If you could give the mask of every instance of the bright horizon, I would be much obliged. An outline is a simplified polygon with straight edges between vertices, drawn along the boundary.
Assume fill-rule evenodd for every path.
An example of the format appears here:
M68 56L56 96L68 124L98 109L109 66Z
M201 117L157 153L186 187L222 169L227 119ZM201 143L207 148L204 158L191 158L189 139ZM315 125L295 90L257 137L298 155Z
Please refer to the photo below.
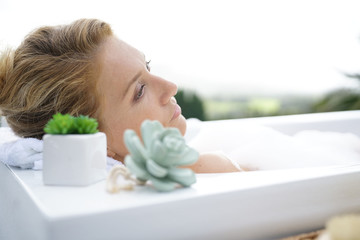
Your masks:
M8 45L17 46L28 32L39 26L69 23L79 18L99 18L111 24L117 36L142 51L151 61L152 72L177 84L181 88L191 88L204 95L215 95L219 96L251 94L257 95L264 94L321 94L340 87L359 86L357 82L346 77L344 73L360 73L360 13L360 2L355 0L339 0L335 1L315 0L297 1L277 0L231 1L227 0L209 1L202 0L170 1L163 0L155 1L136 0L118 1L73 1L65 0L60 2L40 0L1 0L0 5L0 44L2 48Z

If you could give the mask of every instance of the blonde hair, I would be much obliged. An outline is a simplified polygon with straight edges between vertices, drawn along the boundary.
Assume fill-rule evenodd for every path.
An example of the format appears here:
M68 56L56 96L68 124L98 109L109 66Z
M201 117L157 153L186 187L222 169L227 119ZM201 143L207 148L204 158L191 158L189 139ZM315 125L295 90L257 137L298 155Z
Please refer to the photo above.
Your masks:
M9 125L17 135L24 137L33 137L41 139L44 133L43 128L50 118L57 112L70 114L76 116L81 114L96 117L99 104L96 89L96 80L99 70L95 60L97 52L101 45L112 33L111 27L107 23L94 19L81 19L70 24L52 27L42 27L30 33L16 50L5 50L0 57L0 106L1 114L5 116Z

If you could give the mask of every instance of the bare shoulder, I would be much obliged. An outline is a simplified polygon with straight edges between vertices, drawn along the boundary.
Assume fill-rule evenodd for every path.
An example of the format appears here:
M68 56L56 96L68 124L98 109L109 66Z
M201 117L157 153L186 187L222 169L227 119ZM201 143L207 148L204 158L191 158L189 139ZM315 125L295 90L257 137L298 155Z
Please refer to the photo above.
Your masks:
M189 167L194 171L197 173L217 173L234 172L238 172L243 170L235 163L234 163L224 155L223 154L215 153L202 153L204 154L200 154L198 161L194 164L190 166Z

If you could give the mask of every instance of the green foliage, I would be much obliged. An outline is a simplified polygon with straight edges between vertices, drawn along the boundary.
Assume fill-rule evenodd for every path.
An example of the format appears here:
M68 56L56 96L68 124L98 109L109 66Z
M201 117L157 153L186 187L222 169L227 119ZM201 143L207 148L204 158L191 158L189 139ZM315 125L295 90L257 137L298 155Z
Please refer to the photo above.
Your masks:
M64 115L60 113L56 113L58 114L53 115L52 119L47 123L44 129L44 132L50 134L92 134L98 132L98 123L96 119L81 115L78 117L74 117L67 114Z
M235 97L229 98L229 97L222 99L218 97L217 99L206 99L204 102L204 107L206 115L206 120L236 119L241 118L249 118L269 116L274 116L296 114L308 113L312 111L312 106L314 101L313 97L307 96L272 96L274 97L266 96L241 96L239 97Z
M360 88L359 88L343 89L339 89L329 93L324 97L314 104L313 108L315 112L341 111L350 110L360 110ZM347 77L359 80L360 84L360 74L346 74Z
M256 117L285 115L296 114L301 114L315 112L345 111L348 110L360 110L360 74L346 74L347 77L354 79L359 83L358 87L346 89L338 89L328 93L320 99L316 96L304 95L258 96L236 96L230 97L226 95L220 97L209 99L201 99L194 91L184 90L179 90L177 95L175 96L185 118L197 118L201 120L212 120Z
M317 112L342 111L349 110L359 110L360 108L360 95L359 91L352 89L339 89L328 94L323 98L314 104L314 111Z
M182 110L182 115L186 118L196 118L200 120L205 120L205 116L203 104L203 100L194 92L189 90L185 91L186 90L179 90L175 97L178 103Z
M270 116L275 115L279 112L281 107L281 103L279 100L272 98L253 98L255 99L250 99L247 104L247 108L248 114L251 114L251 116Z

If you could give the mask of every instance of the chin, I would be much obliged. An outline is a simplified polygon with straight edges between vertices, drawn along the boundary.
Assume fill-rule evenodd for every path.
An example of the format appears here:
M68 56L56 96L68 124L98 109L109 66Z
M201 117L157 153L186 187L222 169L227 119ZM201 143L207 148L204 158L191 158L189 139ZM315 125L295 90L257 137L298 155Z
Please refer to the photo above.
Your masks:
M175 123L174 121L172 125L171 123L171 127L175 127L180 130L181 135L183 135L184 137L186 130L186 120L183 115L180 115L176 120L175 118Z
M178 119L178 122L176 126L180 131L183 136L184 136L186 131L187 125L186 120L183 115L180 115Z

